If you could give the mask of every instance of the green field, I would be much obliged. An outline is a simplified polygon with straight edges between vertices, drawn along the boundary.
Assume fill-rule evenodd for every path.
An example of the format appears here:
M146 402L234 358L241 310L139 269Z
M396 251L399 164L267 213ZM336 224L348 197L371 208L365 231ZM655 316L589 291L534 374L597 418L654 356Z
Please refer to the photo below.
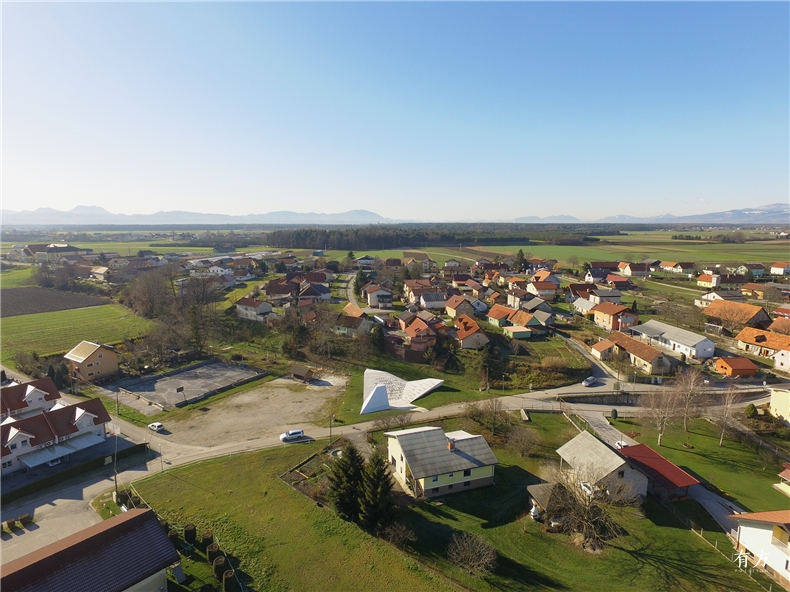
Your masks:
M400 518L415 530L418 539L405 555L344 522L281 482L277 477L319 448L319 444L274 449L217 459L170 470L134 484L144 500L172 524L197 523L199 532L211 528L223 548L240 561L240 571L253 579L251 583L257 590L379 590L392 581L405 590L451 589L448 583L421 567L415 559L449 576L467 588L483 592L546 589L590 591L760 590L755 584L740 573L724 557L692 533L656 502L648 502L640 512L625 508L617 517L628 533L612 541L609 550L593 555L572 544L569 536L548 534L525 514L529 505L525 486L535 482L543 464L557 459L553 449L575 433L561 415L533 414L533 426L543 440L538 457L523 459L500 447L494 447L499 461L495 486L443 498L442 503L422 502L403 512ZM470 578L446 559L445 550L452 533L466 530L487 539L498 551L497 570L481 579ZM186 587L170 589L195 590L211 578L203 564L184 561L186 572L197 577ZM445 429L461 427L462 419L450 421Z
M32 276L33 268L29 267L17 267L0 273L0 289L13 288L33 285Z
M323 445L309 444L268 450L212 460L173 469L134 484L143 499L172 524L196 523L200 532L211 529L224 550L240 561L240 572L252 579L250 584L256 590L314 590L358 591L380 590L386 582L404 590L434 592L456 589L444 580L423 569L417 562L385 543L368 535L355 526L338 519L330 509L320 507L278 479L278 475L286 472ZM169 586L169 590L200 590L201 580L211 581L207 565L184 561L185 572L197 577L186 587Z
M17 352L35 352L42 356L67 352L84 339L109 344L117 343L125 339L143 334L152 326L152 322L137 317L128 309L116 304L109 304L100 306L62 311L25 315L3 319L0 334L2 342L2 352L0 360L4 364L10 364Z

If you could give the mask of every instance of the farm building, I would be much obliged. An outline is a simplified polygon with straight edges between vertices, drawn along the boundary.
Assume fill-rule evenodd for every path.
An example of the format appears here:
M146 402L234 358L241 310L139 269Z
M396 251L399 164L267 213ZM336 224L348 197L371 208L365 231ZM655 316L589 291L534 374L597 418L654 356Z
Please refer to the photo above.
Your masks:
M650 320L645 323L632 327L632 332L639 335L651 345L656 345L671 351L685 354L687 358L700 359L706 359L714 356L715 343L707 337L655 320Z
M729 377L738 376L743 376L748 377L756 375L759 367L747 358L741 357L731 357L729 358L719 358L716 363L716 371Z

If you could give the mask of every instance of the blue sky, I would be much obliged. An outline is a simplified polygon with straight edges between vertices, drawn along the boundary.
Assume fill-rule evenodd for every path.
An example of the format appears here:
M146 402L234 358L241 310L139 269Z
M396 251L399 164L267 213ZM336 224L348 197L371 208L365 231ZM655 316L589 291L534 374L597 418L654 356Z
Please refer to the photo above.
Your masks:
M282 210L329 212L366 208L391 218L451 220L492 219L569 214L586 220L614 214L646 215L699 213L789 201L790 23L788 3L779 3L530 3L513 3L79 4L6 3L3 7L3 209L100 205L113 212L136 213L175 210L244 214Z

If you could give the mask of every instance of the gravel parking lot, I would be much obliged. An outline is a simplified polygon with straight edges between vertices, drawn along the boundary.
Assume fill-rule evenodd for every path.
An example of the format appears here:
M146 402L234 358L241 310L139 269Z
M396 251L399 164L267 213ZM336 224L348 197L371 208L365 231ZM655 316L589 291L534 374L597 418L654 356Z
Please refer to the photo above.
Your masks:
M348 380L346 376L324 374L319 382L311 385L283 378L256 385L251 389L216 402L206 401L206 405L192 412L187 419L167 421L165 428L169 433L166 438L175 442L192 445L209 447L227 443L247 440L282 432L288 429L304 428L309 437L310 431L305 419L314 415L329 400L344 393Z

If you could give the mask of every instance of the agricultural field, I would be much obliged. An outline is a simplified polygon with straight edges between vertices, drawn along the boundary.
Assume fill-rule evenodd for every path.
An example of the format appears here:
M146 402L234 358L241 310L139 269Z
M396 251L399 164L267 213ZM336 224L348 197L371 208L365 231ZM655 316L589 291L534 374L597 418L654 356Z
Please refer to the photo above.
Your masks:
M149 505L172 524L196 523L199 532L212 530L222 549L238 560L241 576L254 590L323 590L364 591L381 589L383 582L397 582L399 588L416 592L441 592L457 589L390 545L368 535L356 526L341 520L328 508L320 507L281 481L279 476L324 446L326 442L280 448L216 459L173 469L136 483L135 488ZM203 580L212 581L205 563L184 561L184 570L194 578L183 587L169 586L171 590L198 591Z
M0 272L0 289L7 289L33 285L32 275L33 271L33 267L21 266L20 267L16 267Z
M2 343L2 352L0 360L3 364L10 365L17 352L35 352L42 356L67 352L83 339L88 339L103 343L111 344L144 334L153 326L152 322L135 316L132 312L120 305L114 304L106 304L99 306L64 311L48 312L11 317L3 320L0 336Z
M2 318L41 313L76 309L109 304L107 299L72 292L36 287L19 287L0 290L0 300L2 304L0 314Z

